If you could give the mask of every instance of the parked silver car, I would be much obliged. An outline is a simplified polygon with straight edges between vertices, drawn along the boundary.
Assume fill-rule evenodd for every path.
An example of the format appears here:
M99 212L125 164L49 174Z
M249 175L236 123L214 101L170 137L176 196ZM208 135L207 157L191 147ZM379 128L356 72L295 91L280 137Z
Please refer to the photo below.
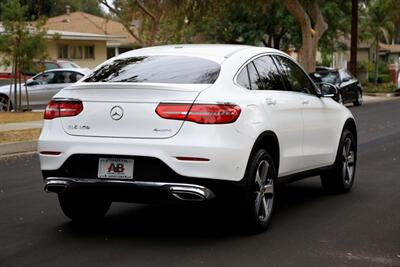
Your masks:
M53 69L39 73L27 81L26 84L28 95L30 108L44 108L52 97L62 89L76 82L91 72L89 69L81 68L66 68L62 69ZM14 86L11 85L11 94L10 91L10 85L5 85L0 87L0 111L4 111L7 110L7 106L10 98L11 109L14 106ZM24 83L21 86L22 95L21 93L22 106L27 107L27 101ZM19 91L19 86L16 87Z

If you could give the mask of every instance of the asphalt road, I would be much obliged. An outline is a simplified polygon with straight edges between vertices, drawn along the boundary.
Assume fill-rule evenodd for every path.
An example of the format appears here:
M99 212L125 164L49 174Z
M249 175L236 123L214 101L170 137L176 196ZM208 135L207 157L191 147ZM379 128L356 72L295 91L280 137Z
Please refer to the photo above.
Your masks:
M232 211L186 206L157 206L126 204L114 204L103 222L84 227L73 224L62 214L55 194L44 194L37 155L30 155L0 159L0 266L237 266L400 266L400 99L385 102L368 104L358 108L351 108L358 122L359 132L359 157L355 188L351 193L343 195L326 195L322 189L318 177L284 186L281 190L276 211L269 231L258 235L245 235L229 219Z

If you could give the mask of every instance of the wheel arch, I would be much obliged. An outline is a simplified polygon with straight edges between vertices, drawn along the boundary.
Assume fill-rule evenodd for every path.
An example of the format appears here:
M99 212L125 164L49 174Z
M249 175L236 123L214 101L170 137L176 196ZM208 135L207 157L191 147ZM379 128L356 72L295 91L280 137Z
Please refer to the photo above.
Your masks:
M255 151L260 148L265 148L273 159L277 173L278 175L279 171L280 155L280 150L279 141L277 135L272 131L264 131L264 132L260 134L254 143L250 155L249 160Z
M348 130L352 133L355 139L357 145L358 143L357 129L355 121L353 118L348 118L345 122L343 128L343 130L347 129Z

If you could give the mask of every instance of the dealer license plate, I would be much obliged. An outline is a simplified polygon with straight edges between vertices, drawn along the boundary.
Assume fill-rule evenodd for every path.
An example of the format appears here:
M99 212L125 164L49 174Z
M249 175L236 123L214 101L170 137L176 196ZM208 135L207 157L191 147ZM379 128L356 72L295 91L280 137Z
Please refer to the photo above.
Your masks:
M134 160L132 159L110 158L100 158L99 161L98 176L99 178L110 179L132 179L133 177L134 164Z

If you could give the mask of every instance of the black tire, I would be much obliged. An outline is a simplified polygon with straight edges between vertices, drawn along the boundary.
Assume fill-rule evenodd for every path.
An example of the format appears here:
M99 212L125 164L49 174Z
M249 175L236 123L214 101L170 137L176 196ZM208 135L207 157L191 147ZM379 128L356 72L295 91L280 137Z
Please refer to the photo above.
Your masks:
M363 103L363 96L361 90L357 90L356 98L354 102L353 103L354 106L361 106Z
M83 222L88 222L101 219L105 216L111 204L111 201L103 199L96 197L92 195L87 195L72 193L59 193L58 197L60 205L65 215L69 218L74 221Z
M322 174L321 175L321 180L323 187L327 192L332 193L345 193L350 191L353 185L355 179L355 175L357 158L357 146L355 138L353 134L348 130L344 128L341 138L340 142L339 147L333 169Z
M7 111L8 101L8 96L2 95L0 95L0 112L4 112ZM11 107L11 102L10 105ZM10 109L11 111L11 108Z
M258 233L266 230L271 222L275 199L276 170L274 162L271 157L265 149L258 149L251 157L246 172L245 177L247 184L246 195L242 203L242 211L246 222L246 226L251 233Z

